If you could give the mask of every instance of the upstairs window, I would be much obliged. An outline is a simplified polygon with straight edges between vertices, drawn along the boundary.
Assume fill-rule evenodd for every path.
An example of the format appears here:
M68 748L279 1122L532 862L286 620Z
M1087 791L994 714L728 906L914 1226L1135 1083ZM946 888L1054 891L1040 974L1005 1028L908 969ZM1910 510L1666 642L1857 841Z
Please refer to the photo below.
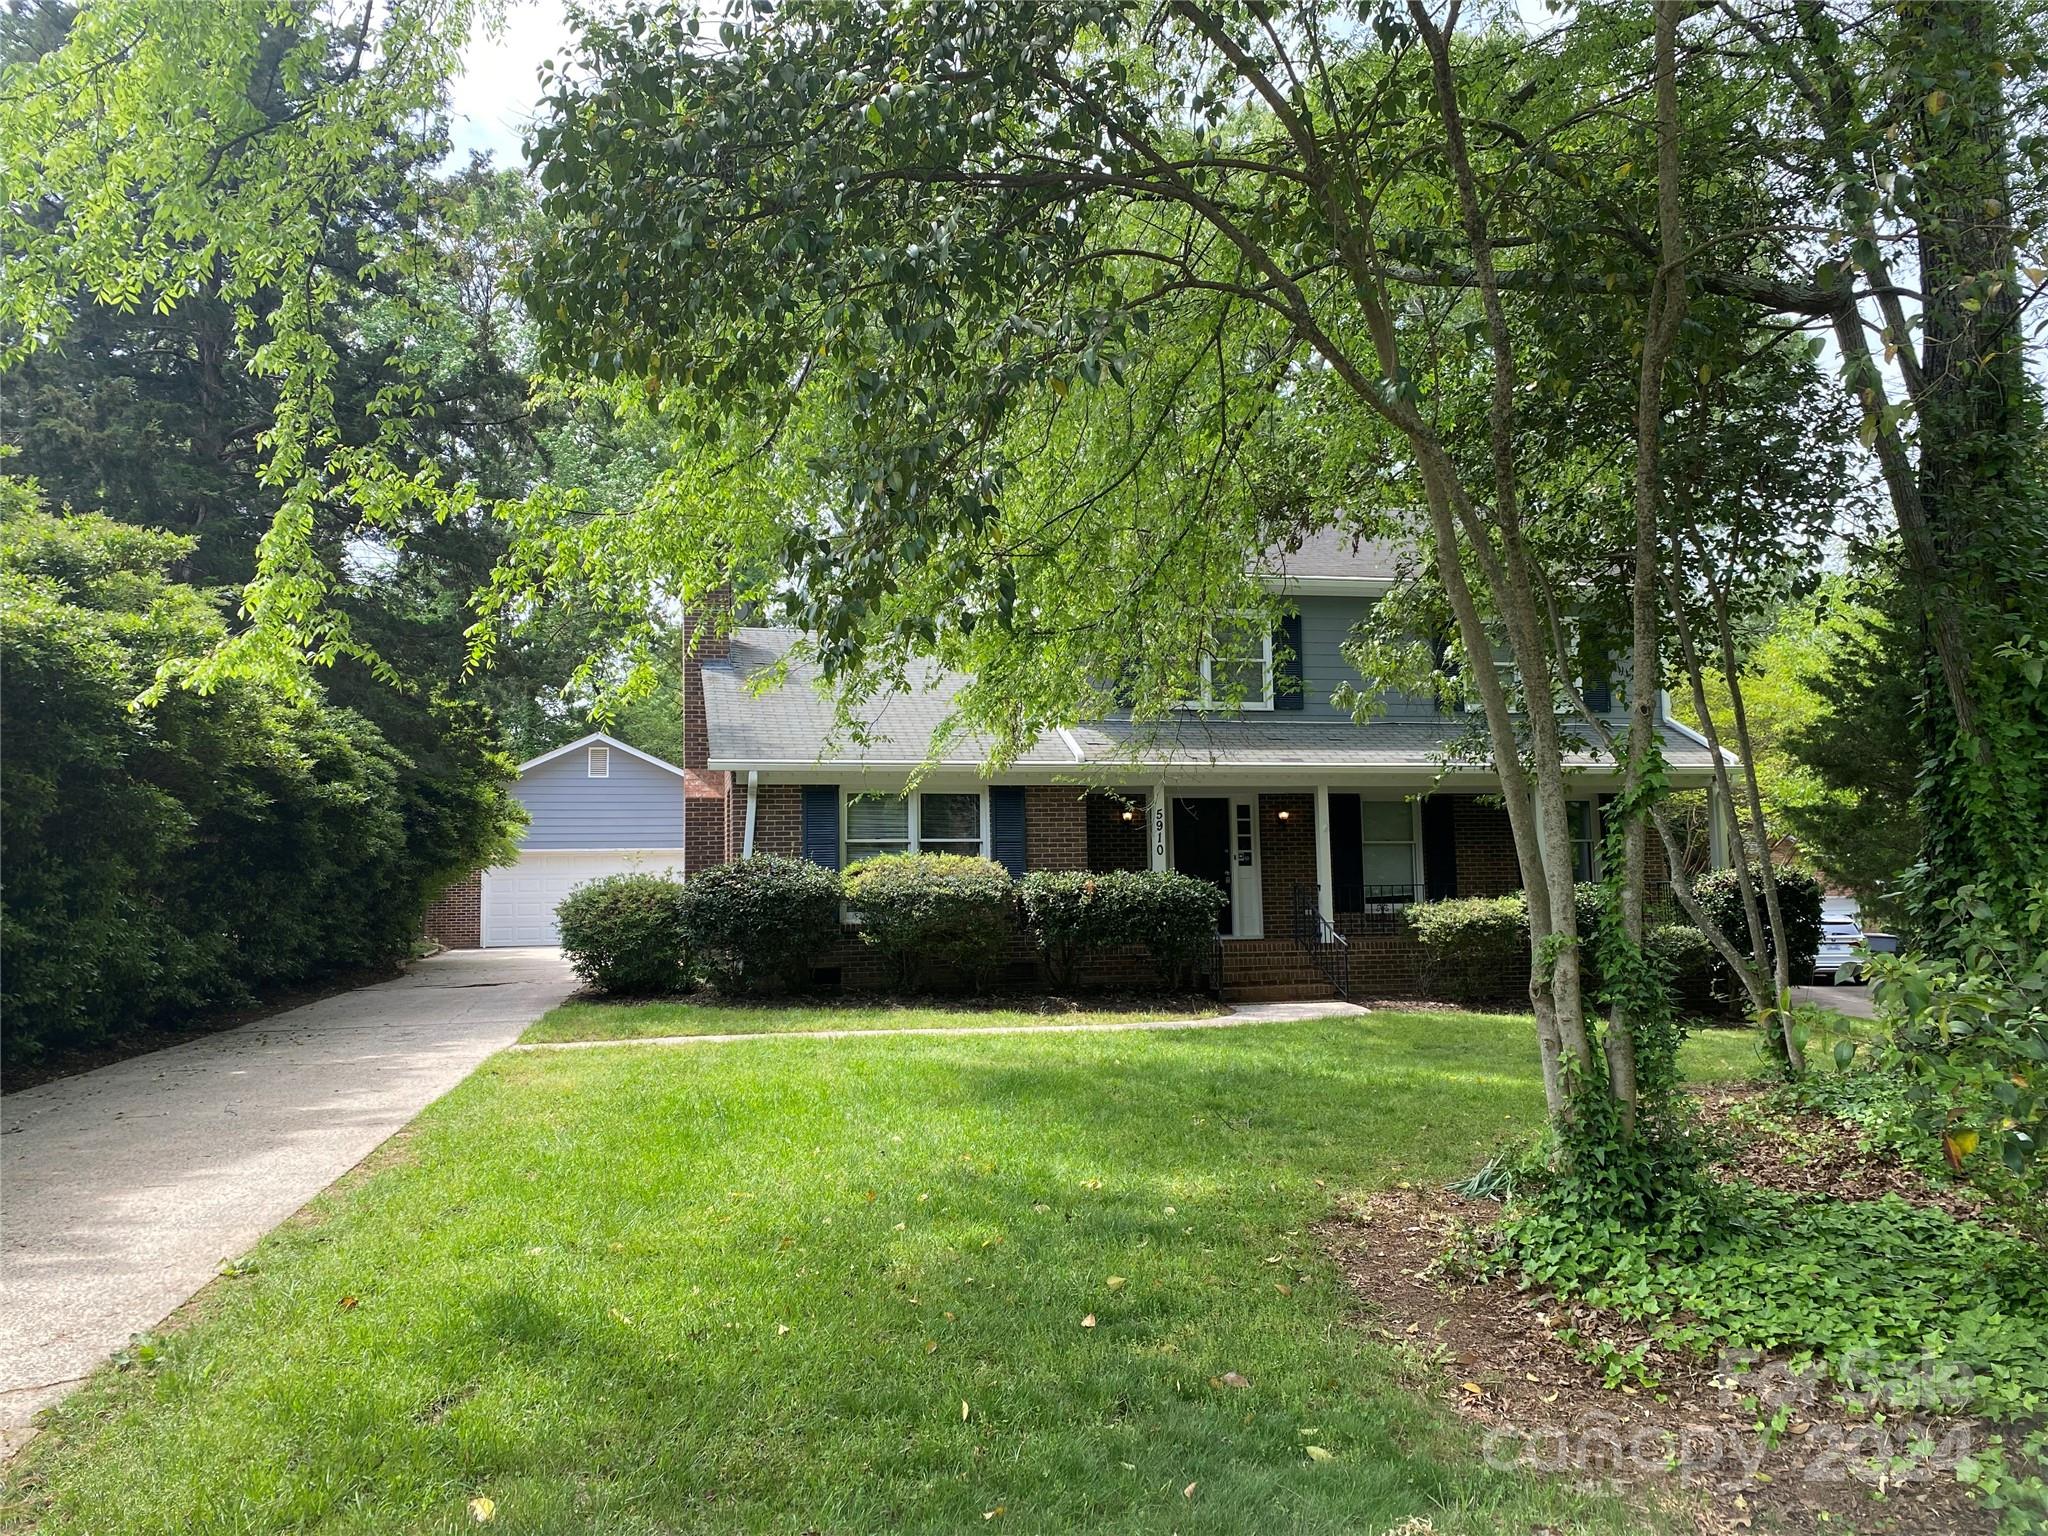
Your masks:
M587 776L596 779L609 778L610 750L608 746L590 746L587 751Z
M1251 626L1234 625L1218 634L1223 647L1214 655L1205 654L1200 660L1200 693L1184 707L1206 710L1273 710L1275 692L1275 676L1272 632L1256 632Z

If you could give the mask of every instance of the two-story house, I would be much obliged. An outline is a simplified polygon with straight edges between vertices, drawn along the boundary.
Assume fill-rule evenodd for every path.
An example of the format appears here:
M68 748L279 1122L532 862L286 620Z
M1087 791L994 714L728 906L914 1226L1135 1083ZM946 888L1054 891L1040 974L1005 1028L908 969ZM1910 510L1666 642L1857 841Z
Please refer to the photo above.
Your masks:
M980 853L1019 875L1038 869L1172 869L1214 882L1229 898L1221 920L1225 988L1240 996L1314 993L1321 984L1297 940L1305 909L1347 939L1353 991L1397 993L1411 976L1416 952L1397 915L1412 900L1508 893L1521 884L1508 823L1489 767L1456 762L1453 743L1471 740L1479 722L1429 699L1391 698L1384 716L1361 726L1331 701L1342 685L1364 686L1341 652L1352 625L1397 579L1399 550L1330 533L1263 562L1262 579L1294 609L1277 635L1213 666L1233 666L1238 683L1161 725L1109 719L1047 731L1002 771L984 775L978 742L952 741L918 781L960 678L930 672L919 689L874 703L860 745L833 747L834 703L800 662L781 686L757 695L747 681L783 658L796 638L789 630L748 627L704 633L685 673L686 768L716 791L689 801L686 871L762 852L797 855L834 867L889 850ZM1585 877L1597 870L1600 798L1614 787L1614 765L1589 743L1577 756L1572 821ZM1664 752L1676 787L1704 786L1712 779L1708 746L1660 707ZM1592 702L1626 712L1617 687Z

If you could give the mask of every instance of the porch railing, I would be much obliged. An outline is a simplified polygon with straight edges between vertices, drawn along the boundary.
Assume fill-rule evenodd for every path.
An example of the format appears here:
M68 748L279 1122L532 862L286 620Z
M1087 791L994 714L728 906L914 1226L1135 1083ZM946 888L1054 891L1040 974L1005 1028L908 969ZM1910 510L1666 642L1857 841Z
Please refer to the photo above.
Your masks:
M1320 913L1319 886L1314 883L1296 883L1292 890L1292 932L1295 943L1307 953L1316 968L1340 998L1348 999L1350 987L1348 940Z
M1353 921L1349 925L1355 933L1372 935L1398 933L1402 931L1404 909L1422 899L1421 887L1411 884L1371 884L1340 883L1333 885L1333 911Z

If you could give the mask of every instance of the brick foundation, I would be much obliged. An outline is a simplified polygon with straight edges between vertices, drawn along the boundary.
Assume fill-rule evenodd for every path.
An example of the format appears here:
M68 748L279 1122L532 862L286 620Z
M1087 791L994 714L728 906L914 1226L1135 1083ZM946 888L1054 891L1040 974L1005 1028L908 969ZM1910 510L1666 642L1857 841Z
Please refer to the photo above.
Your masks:
M471 872L448 887L427 910L422 925L424 937L449 949L474 949L480 947L481 921L481 872Z

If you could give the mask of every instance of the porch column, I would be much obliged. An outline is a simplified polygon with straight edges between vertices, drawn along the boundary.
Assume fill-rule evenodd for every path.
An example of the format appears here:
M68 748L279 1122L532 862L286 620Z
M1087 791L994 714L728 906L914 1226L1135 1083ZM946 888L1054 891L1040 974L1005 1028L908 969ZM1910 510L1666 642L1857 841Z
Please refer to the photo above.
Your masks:
M1709 848L1711 869L1719 870L1731 867L1730 844L1730 824L1726 803L1716 789L1709 789Z
M1314 816L1315 862L1319 909L1324 922L1334 925L1334 899L1329 790L1328 785L1319 783L1314 789Z
M1152 786L1150 790L1147 816L1148 834L1149 868L1157 873L1168 869L1168 821L1169 809L1164 782Z

